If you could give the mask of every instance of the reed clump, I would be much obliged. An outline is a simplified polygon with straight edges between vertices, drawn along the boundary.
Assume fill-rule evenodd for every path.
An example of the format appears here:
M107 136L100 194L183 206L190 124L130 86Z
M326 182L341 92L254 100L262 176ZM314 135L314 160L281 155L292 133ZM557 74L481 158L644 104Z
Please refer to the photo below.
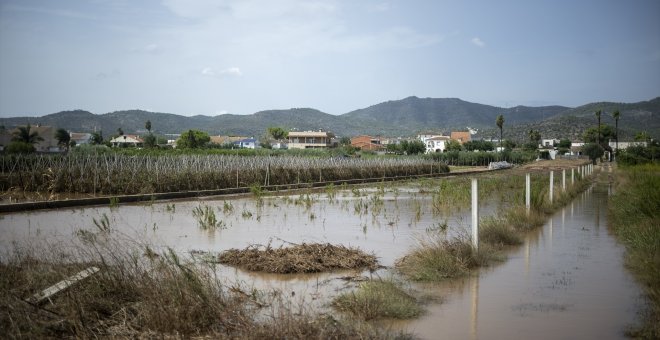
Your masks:
M329 271L341 269L367 269L374 270L378 268L377 260L375 255L366 253L356 248L349 248L342 245L322 244L313 243L311 244L304 243L286 247L272 248L270 244L266 246L252 245L244 249L229 249L218 256L219 263L238 267L253 271L287 274L292 273L311 273Z
M399 285L393 281L383 280L372 280L361 283L357 290L339 295L333 300L332 305L338 310L349 313L364 320L368 320L384 318L407 319L414 318L420 316L424 311L417 299L406 291Z
M490 265L494 262L502 260L495 251L495 249L487 244L480 246L478 250L473 247L470 238L465 236L456 237L448 240L439 235L435 235L431 239L421 241L419 246L415 248L412 252L400 259L396 263L396 268L407 277L416 281L438 281L446 279L460 277L467 274L473 269Z
M508 219L500 217L488 217L481 220L479 226L479 241L496 246L508 246L519 245L523 243L522 238L515 228L509 223Z

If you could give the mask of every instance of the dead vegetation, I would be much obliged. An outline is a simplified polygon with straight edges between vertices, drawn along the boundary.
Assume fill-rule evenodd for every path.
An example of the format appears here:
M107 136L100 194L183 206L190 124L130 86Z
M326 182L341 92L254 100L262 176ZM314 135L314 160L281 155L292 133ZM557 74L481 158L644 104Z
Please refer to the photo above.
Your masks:
M0 258L0 332L3 338L172 338L255 339L275 338L298 339L382 339L409 338L410 334L394 333L360 321L318 314L278 300L256 301L269 294L257 293L250 295L235 293L233 288L219 283L211 266L182 257L170 249L157 253L140 245L131 246L124 241L110 244L97 242L76 248L75 262L70 252L65 253L60 249L44 249L48 255L35 257L33 251L18 250ZM92 265L101 270L96 274L38 304L27 302L33 294Z
M342 245L322 244L311 244L303 243L287 247L273 248L269 246L252 245L242 250L231 249L219 255L219 262L223 264L242 268L252 271L286 274L293 273L312 273L344 269L367 269L374 270L378 268L376 256L354 248L348 248Z

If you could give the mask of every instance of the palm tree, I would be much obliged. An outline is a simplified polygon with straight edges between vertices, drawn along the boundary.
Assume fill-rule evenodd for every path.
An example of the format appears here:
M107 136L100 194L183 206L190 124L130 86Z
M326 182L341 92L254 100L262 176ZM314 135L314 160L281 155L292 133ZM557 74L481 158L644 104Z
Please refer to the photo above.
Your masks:
M32 145L36 144L39 142L44 140L37 131L31 132L31 125L27 124L24 128L23 126L17 128L17 129L13 134L12 141L21 142Z
M503 130L504 118L501 114L497 116L496 120L496 124L500 130L500 147L502 146L502 142Z
M598 120L598 135L597 137L598 141L598 145L601 145L601 136L600 132L601 120L601 110L597 110L595 113L596 116Z
M612 114L614 119L615 119L615 139L616 143L615 148L615 155L619 154L618 153L618 121L620 117L620 112L619 110L615 110Z
M58 145L68 151L69 147L69 144L71 140L70 135L65 129L61 128L60 127L57 131L56 129L55 137L58 141Z

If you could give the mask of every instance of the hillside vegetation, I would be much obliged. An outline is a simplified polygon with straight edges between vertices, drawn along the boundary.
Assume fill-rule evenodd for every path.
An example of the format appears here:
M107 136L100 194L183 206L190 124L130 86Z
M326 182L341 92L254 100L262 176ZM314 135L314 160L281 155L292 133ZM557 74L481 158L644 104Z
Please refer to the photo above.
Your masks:
M148 120L152 122L154 132L162 134L179 133L188 129L199 129L214 135L240 135L260 137L268 127L278 126L291 130L329 130L340 136L351 136L363 134L387 136L412 136L420 132L432 131L438 133L447 133L469 127L479 129L478 137L499 137L499 131L495 125L495 118L501 114L505 119L504 138L516 140L526 140L529 129L539 130L544 137L577 140L585 129L596 124L594 111L602 109L602 124L615 125L610 113L617 109L621 111L619 126L623 140L632 138L636 132L645 131L652 137L660 138L660 119L655 118L660 112L660 98L636 103L619 103L605 102L591 103L575 108L556 106L503 108L469 102L454 98L425 98L409 97L405 99L385 102L341 115L333 115L309 108L295 108L283 110L267 110L248 115L186 116L137 110L117 111L98 115L84 110L64 111L39 117L0 118L0 126L11 127L28 123L54 126L77 132L103 131L106 136L112 134L120 128L127 133L144 133L144 123Z

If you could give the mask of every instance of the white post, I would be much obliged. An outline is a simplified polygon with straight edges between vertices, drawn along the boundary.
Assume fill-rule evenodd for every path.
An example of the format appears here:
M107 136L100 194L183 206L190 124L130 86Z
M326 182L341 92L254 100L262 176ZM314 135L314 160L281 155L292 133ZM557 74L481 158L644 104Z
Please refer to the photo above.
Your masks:
M550 178L549 195L549 199L551 204L553 203L553 199L554 183L554 171L550 171Z
M562 192L565 192L566 190L566 170L564 169L562 169Z
M528 172L526 175L525 181L526 181L525 185L526 189L525 190L525 202L528 215L531 207L531 184L530 175Z
M474 249L478 251L478 220L479 216L478 211L478 186L477 179L473 178L471 181L471 185L472 211L472 241Z
M574 185L574 168L571 168L571 185Z

